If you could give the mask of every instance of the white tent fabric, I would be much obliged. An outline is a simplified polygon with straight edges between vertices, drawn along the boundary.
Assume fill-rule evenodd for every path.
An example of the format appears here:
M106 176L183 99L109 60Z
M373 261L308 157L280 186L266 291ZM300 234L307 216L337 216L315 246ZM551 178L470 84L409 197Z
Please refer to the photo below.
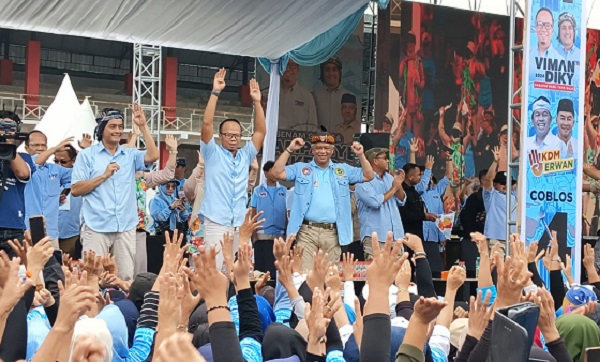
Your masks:
M460 9L509 16L511 0L437 0L438 5L446 6ZM589 14L587 28L594 29L600 29L600 1L594 0L587 0L588 14ZM409 1L429 4L433 4L434 0L407 0ZM526 0L517 0L524 11L526 8Z
M0 27L14 29L89 37L124 42L145 44L239 55L277 59L287 52L304 44L332 27L361 8L369 0L319 1L277 0L179 0L175 1L149 0L34 0L28 1L0 0L0 7L3 13L0 19Z
M96 124L92 109L87 99L80 104L73 88L69 75L66 74L52 104L48 108L40 122L35 126L35 130L41 131L46 135L48 148L56 146L64 139L70 137L74 137L76 141L81 140L83 133L92 134ZM79 150L78 142L73 142L72 146ZM24 152L24 143L19 146L19 151Z

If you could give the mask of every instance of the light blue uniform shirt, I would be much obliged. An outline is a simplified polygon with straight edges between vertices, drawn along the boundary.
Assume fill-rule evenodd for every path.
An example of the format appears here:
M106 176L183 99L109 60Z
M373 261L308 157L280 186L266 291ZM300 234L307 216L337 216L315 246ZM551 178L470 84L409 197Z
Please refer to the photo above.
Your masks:
M53 241L59 238L59 197L62 187L70 183L71 179L72 169L67 168L51 163L47 163L42 166L35 164L36 171L32 174L31 179L25 186L25 223L28 230L29 228L29 217L39 215L44 215L46 222L46 233ZM34 161L39 156L35 155L31 159Z
M501 193L492 187L491 191L488 191L484 188L482 193L486 215L484 227L484 233L488 238L505 241L507 240L506 229L507 220L506 219L506 194ZM516 220L516 207L517 203L514 190L511 194L512 211L511 209L511 219ZM511 233L515 233L515 226L511 226Z
M444 207L442 198L448 185L450 185L450 181L445 177L440 180L438 184L421 195L423 202L424 202L428 212L440 215L444 213ZM428 221L423 221L423 229L424 241L433 241L438 242L446 239L437 226L436 222Z
M201 141L200 146L205 162L205 187L204 200L201 207L200 214L215 223L225 226L239 227L243 222L245 215L248 196L247 194L249 171L251 163L258 152L253 143L249 140L243 148L239 149L234 157L231 152L216 144L213 137L207 145Z
M70 209L68 210L59 210L59 217L60 223L59 234L58 239L64 239L76 236L80 234L81 224L80 212L81 210L83 199L82 197L75 197L69 193L68 199L69 197Z
M78 156L74 165L72 177L72 186L81 181L86 181L102 175L109 163L116 162L121 168L88 194L84 195L85 201L82 206L81 213L86 226L96 232L104 233L129 231L135 228L139 222L137 210L135 172L146 170L144 159L146 151L123 147L119 145L114 156L104 147L103 143L98 143L81 151Z
M334 203L328 206L335 210L339 245L349 245L353 240L353 229L351 212L349 184L361 183L363 180L363 173L361 168L353 167L343 163L334 163L330 161L328 168L333 172L329 172L330 178L331 190L332 191ZM287 235L296 234L304 220L311 203L315 201L313 196L314 192L316 169L319 168L313 160L309 163L299 162L285 167L287 181L295 181L293 200L287 230Z
M394 239L404 238L404 230L398 206L404 206L406 199L406 193L403 200L398 199L395 195L383 203L385 193L391 189L394 177L385 171L382 178L375 172L374 179L368 182L356 185L356 196L360 226L360 237L362 241L367 236L371 236L373 232L376 232L380 239L384 238L388 231L393 231Z
M335 211L335 202L333 194L332 184L336 182L333 178L333 170L329 167L325 169L318 167L313 170L314 175L312 188L313 192L312 199L303 219L315 222L328 223L335 223L337 219L337 215Z
M285 231L286 215L286 196L287 190L285 187L278 184L275 186L267 186L266 184L262 184L256 187L252 195L251 203L251 207L256 208L257 213L262 211L263 213L262 217L265 221L262 228L259 232L270 235L284 235Z

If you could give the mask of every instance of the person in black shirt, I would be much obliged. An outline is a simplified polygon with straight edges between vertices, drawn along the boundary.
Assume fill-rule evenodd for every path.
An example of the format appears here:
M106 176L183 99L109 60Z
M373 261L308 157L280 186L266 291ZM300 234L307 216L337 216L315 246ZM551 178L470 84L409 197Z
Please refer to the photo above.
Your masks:
M487 169L494 159L492 151L494 147L498 145L498 140L494 133L495 125L493 112L488 110L484 112L483 119L480 126L481 132L478 138L474 151L476 171L477 173L484 169Z
M476 259L479 254L478 252L477 245L470 239L470 233L475 232L483 233L485 220L485 209L482 194L482 188L480 187L477 191L471 194L467 199L459 215L460 221L462 227L461 242L461 260L465 262L466 269L468 274L475 276L476 264ZM483 179L487 173L487 170L483 170L479 172L479 179L480 185L482 185Z
M419 166L413 163L408 163L403 166L403 170L405 174L405 180L402 185L406 195L406 201L404 206L400 207L401 217L405 233L410 233L420 237L423 241L423 221L435 221L437 217L435 214L427 213L423 202L420 195L426 190L416 186L421 184L421 172ZM430 170L433 164L433 160L432 156L428 156L428 161L426 164L426 169ZM428 175L431 176L429 171Z

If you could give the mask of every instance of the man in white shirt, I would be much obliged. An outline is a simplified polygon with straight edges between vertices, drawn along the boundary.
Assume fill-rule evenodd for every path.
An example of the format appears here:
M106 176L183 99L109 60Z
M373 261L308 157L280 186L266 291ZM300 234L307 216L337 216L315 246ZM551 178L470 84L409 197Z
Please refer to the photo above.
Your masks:
M318 131L317 124L317 114L314 100L311 94L306 90L296 83L299 71L299 65L291 59L288 62L287 67L280 80L279 122L278 129L289 129L313 132Z
M543 151L560 149L562 155L564 149L566 149L564 142L550 132L552 122L551 107L548 99L543 96L539 96L535 101L533 105L533 112L531 116L532 123L535 130L535 135L528 137L525 142L525 145L527 153L532 150Z
M561 154L562 158L569 158L574 156L577 151L577 140L572 136L572 132L574 124L574 116L575 114L573 102L569 99L561 99L558 104L556 121L557 123L558 131L557 135L561 142L565 144L564 149L565 153Z

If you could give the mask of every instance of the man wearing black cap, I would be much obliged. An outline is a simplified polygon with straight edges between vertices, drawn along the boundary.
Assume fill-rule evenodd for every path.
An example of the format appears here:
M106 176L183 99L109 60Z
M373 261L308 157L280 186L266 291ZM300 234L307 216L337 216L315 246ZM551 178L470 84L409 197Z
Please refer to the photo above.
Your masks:
M350 145L353 143L355 134L360 133L361 129L361 125L357 118L357 110L356 97L350 93L345 93L341 99L341 108L342 122L335 125L333 132L341 134L343 138L343 144Z
M145 171L148 165L159 159L159 152L147 125L144 112L138 104L134 104L132 110L134 123L140 128L146 144L146 151L120 146L124 126L123 115L120 111L112 109L106 111L98 121L96 137L100 142L81 151L73 167L71 194L75 196L86 196L81 211L85 225L82 237L83 251L94 250L99 256L112 252L115 257L121 279L128 280L134 276L134 259L136 252L136 226L138 222L135 171Z
M319 134L312 137L312 152L314 159L309 163L299 162L286 166L289 156L294 152L304 147L305 141L301 138L296 138L291 143L281 154L271 170L271 175L278 180L295 181L293 199L287 230L287 235L297 234L296 240L297 244L304 247L304 251L302 263L303 269L311 269L313 261L313 255L320 249L327 253L330 261L335 263L339 262L341 254L341 247L350 244L353 240L353 228L350 199L350 185L373 180L373 171L371 165L364 155L362 145L357 142L353 142L352 149L359 159L362 168L352 167L344 163L335 163L331 161L334 150L335 138L330 134Z
M566 146L563 151L562 158L568 158L573 157L577 151L577 140L572 136L572 132L574 125L575 114L573 102L569 99L561 99L558 104L556 121L558 129L558 137Z
M517 205L516 190L507 189L507 178L505 172L497 173L498 164L500 157L500 152L497 146L492 151L494 155L494 160L483 180L483 189L482 193L486 215L484 227L484 233L490 240L489 246L492 247L495 243L500 243L501 254L504 255L508 238L506 234L506 227L508 220L506 220L506 202L507 192L510 192L511 202L512 207L510 215L512 220L516 220L516 209ZM511 233L515 232L514 224L511 228ZM514 185L515 181L513 179L510 186Z
M182 187L186 180L185 177L185 173L187 169L186 164L186 159L182 157L178 157L176 162L175 175L175 179L177 179L178 180L180 185L181 185Z
M320 65L320 79L323 85L313 90L312 94L315 102L317 114L317 119L320 125L330 132L335 126L343 121L340 111L341 98L345 94L349 92L341 87L342 72L342 61L337 57L332 57Z

